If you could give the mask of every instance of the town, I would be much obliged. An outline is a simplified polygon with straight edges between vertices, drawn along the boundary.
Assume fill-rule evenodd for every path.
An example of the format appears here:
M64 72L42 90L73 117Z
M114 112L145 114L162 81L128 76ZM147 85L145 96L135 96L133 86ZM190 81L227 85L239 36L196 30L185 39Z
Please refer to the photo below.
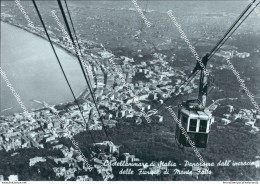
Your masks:
M35 148L53 150L60 150L63 155L58 157L48 156L36 156L27 160L29 168L34 168L38 165L50 162L55 166L52 169L57 180L66 180L89 181L94 180L93 173L95 172L104 180L112 180L115 176L115 171L119 173L114 164L122 162L142 165L137 170L142 175L159 175L167 171L169 166L161 161L155 162L153 166L147 167L141 164L142 160L132 153L119 151L121 145L116 145L111 141L107 140L91 144L89 161L93 166L95 170L89 174L83 160L73 147L60 143L60 139L68 136L61 125L59 121L51 109L55 108L69 130L72 136L88 131L92 132L104 130L101 120L102 119L106 128L113 128L121 124L133 124L137 126L143 124L147 124L145 118L133 99L124 86L117 73L113 69L109 61L110 57L115 62L126 80L127 84L138 98L142 105L142 109L153 119L153 123L163 125L166 120L162 114L157 113L156 108L164 103L164 101L173 95L186 94L192 96L194 91L198 88L198 76L187 86L181 88L181 84L190 72L192 67L172 67L172 63L177 62L177 57L174 53L170 58L157 49L148 60L142 53L142 49L138 50L138 58L129 57L122 55L118 55L107 49L100 43L88 40L84 36L79 34L79 43L81 46L84 60L90 65L94 77L90 77L90 82L95 95L99 110L103 116L100 118L90 94L89 89L85 89L78 98L83 116L75 103L52 104L44 108L33 110L29 113L33 117L34 121L30 121L21 113L15 113L14 115L0 116L0 151L10 153L12 157L18 155L20 150L24 149ZM260 121L260 116L256 115L256 111L252 109L237 109L231 105L220 105L221 100L226 101L230 99L217 99L209 108L212 112L217 109L226 112L218 116L219 122L218 129L221 129L235 121L241 122L250 128L249 133L253 135L259 133ZM48 32L56 46L64 49L70 54L76 56L72 46L62 34L60 30L51 24L48 28ZM16 20L11 14L1 13L1 20L7 23L18 27L45 39L45 33L42 27L36 24L34 27L28 27ZM221 60L230 57L242 59L250 57L250 53L246 52L238 52L236 48L232 48L228 47L215 55ZM199 172L203 168L192 166L192 170L186 171L176 167L175 174L183 173L198 178ZM14 173L6 177L0 173L0 181L18 181L20 177L18 173ZM215 67L220 70L228 69L228 66L223 62ZM210 64L208 68L211 72L214 66ZM182 50L181 44L178 44L177 49ZM39 169L36 171L40 174L42 171ZM83 123L85 119L88 123ZM217 89L221 92L222 89Z

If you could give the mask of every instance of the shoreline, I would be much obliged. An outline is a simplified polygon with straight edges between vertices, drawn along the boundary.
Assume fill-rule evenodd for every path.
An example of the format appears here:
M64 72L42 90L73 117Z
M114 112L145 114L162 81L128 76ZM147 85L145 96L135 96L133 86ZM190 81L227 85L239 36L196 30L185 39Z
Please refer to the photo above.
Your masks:
M45 37L41 35L31 31L25 28L20 26L21 25L12 24L9 22L7 22L3 20L0 21L1 22L5 23L11 26L13 26L17 28L21 29L27 32L32 34L45 40L48 42L49 42ZM73 53L62 46L53 41L52 42L53 44L61 49L62 49L68 53L69 54L75 57L77 56L74 54Z
M19 29L21 29L40 38L45 40L48 41L45 37L41 35L27 29L19 25L13 24L9 23L11 22L6 22L5 20L1 20L1 23L5 23L11 26L13 26ZM68 107L76 104L75 101L65 101L67 102L62 102L58 104L55 104L54 107L55 108L58 110L62 110L68 108ZM76 97L76 101L77 100L79 104L83 104L85 100L86 102L87 100L83 97L88 93L89 89L87 88L86 88ZM64 51L68 54L74 57L76 57L76 55L59 44L53 41L52 42L53 44ZM42 107L40 108L34 109L30 109L30 112L35 112L43 110L47 109L45 108L47 107ZM12 116L15 114L23 114L23 112L16 112L9 115L0 115L0 117L5 117ZM95 88L94 91L95 93Z

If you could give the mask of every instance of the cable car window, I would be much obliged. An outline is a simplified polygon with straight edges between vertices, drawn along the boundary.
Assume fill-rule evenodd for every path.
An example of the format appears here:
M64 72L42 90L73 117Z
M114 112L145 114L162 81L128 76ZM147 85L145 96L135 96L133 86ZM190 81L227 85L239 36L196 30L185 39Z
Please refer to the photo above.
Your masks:
M184 116L182 116L182 124L185 129L186 129L187 125L187 122L188 118Z
M199 132L206 132L207 128L207 120L200 120L200 123Z
M196 132L197 124L197 119L190 119L190 123L189 130L190 131Z
M182 123L186 123L187 121L187 117L183 116L182 117Z

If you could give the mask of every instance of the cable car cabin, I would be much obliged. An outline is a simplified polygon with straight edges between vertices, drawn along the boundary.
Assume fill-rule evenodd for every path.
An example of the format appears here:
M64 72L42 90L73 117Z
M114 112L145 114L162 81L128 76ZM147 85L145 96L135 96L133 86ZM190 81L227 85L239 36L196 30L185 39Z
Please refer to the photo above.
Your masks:
M211 112L207 109L203 108L199 101L197 100L192 100L185 102L181 105L179 105L178 114L178 118L184 128L191 139L195 144L196 148L206 148L208 141L209 134L211 125L214 121L214 119L212 116ZM176 137L179 143L183 145L183 146L190 147L189 143L182 132L182 130L180 130L179 125L176 125Z

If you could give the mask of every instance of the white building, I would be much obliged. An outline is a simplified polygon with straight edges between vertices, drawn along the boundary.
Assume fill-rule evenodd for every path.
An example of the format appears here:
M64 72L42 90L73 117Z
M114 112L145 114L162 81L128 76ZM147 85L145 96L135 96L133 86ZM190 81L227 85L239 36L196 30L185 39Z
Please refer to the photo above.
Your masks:
M230 121L232 120L230 120L223 118L222 117L221 122L225 124L223 125L227 125L232 122Z
M30 165L30 167L34 165L38 162L44 162L47 160L45 158L41 157L36 157L31 159L30 160L29 167Z
M244 53L239 53L236 55L240 58L244 58L243 59L250 56L250 53L242 52Z
M86 175L82 175L84 176L77 176L76 182L77 181L91 181L93 180Z
M4 176L2 175L0 175L0 181L4 181Z
M18 175L11 175L9 176L8 177L8 181L18 181Z

